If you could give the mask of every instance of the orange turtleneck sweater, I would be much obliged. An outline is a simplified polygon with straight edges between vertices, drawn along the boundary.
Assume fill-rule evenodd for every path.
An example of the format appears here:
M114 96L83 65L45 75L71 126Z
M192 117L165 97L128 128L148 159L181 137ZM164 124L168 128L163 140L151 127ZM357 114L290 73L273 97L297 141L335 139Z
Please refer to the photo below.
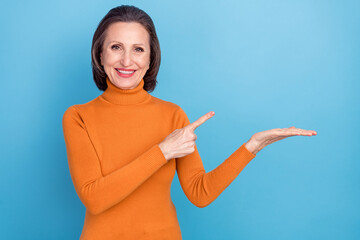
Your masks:
M199 207L206 207L221 194L255 156L243 145L234 152L222 163L210 172L206 173L196 146L194 152L186 156L167 161L158 145L164 138L176 129L183 127L191 123L183 110L176 104L156 98L143 89L144 83L143 78L137 87L125 90L117 87L107 79L107 89L96 98L86 103L70 106L64 113L62 121L70 173L76 191L80 199L86 208L85 219L80 239L92 240L129 239L155 240L164 239L182 239L175 207L170 197L170 188L176 170L183 190L188 199L195 205Z

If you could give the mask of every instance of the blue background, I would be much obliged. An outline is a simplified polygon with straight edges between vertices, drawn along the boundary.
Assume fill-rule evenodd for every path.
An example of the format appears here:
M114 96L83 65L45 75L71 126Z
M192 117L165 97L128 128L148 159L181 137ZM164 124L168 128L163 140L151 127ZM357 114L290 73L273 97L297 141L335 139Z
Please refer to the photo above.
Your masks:
M154 21L161 45L162 57L157 89L151 95L181 105L192 122L212 109L216 115L196 130L198 148L207 172L216 167L255 133L275 128L295 127L317 131L317 137L296 136L273 143L259 152L234 181L212 204L205 208L197 208L187 200L175 175L171 194L176 207L184 239L360 239L360 174L359 150L360 30L360 1L331 1L236 1L74 1L5 1L0 10L1 37L0 43L1 88L1 114L0 221L0 239L78 239L82 229L85 210L74 189L69 172L61 122L64 111L71 105L88 102L102 93L96 87L92 79L90 49L93 34L100 20L111 8L123 4L132 4L146 11Z

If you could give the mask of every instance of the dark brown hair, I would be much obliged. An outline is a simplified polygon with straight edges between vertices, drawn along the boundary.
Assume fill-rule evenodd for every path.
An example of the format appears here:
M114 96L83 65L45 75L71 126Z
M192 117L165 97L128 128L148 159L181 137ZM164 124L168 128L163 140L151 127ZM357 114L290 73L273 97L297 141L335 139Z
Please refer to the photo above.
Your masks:
M161 59L161 55L160 46L153 21L147 13L137 7L128 5L121 5L110 10L100 22L93 36L91 54L92 61L91 62L94 81L99 89L103 91L107 88L106 78L107 76L104 70L103 66L101 66L100 55L103 49L103 45L107 28L113 23L118 22L136 22L141 24L148 32L150 39L150 66L143 78L144 80L144 89L149 92L151 92L155 89L157 82L156 78L159 70Z

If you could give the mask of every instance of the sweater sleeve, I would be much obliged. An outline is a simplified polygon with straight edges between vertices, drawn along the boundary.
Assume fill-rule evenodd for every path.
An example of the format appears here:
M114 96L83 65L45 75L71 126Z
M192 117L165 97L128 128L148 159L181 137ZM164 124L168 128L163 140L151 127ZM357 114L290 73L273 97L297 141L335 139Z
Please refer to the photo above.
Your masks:
M71 176L75 189L80 199L90 213L95 214L99 214L119 203L129 195L152 175L162 166L167 162L157 143L144 152L139 154L135 159L126 165L106 175L102 175L100 161L90 138L87 132L86 127L75 106L71 106L65 112L62 120L63 130L67 153L68 163Z
M180 184L187 198L196 206L201 208L207 206L217 198L230 184L240 173L245 167L256 155L252 153L246 148L244 143L223 162L217 167L210 172L206 173L196 145L195 146L195 151L192 153L183 157L176 159L176 166ZM179 129L191 123L184 111L180 107L179 112Z

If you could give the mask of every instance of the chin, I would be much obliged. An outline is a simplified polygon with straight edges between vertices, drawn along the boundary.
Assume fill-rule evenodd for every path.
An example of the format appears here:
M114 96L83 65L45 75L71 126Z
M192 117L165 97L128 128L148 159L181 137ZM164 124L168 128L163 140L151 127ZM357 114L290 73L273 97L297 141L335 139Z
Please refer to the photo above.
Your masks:
M134 88L138 85L140 81L135 80L130 78L125 78L117 77L116 80L115 80L117 84L116 84L119 88L126 89L130 89Z

